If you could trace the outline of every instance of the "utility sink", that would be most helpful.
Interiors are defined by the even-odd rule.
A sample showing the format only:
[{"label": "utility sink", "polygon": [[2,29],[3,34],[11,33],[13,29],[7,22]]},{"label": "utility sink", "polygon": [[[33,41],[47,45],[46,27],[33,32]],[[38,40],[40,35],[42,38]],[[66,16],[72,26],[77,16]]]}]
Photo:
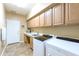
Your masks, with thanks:
[{"label": "utility sink", "polygon": [[49,35],[43,35],[41,36],[35,37],[35,39],[37,39],[41,41],[47,40],[48,39],[53,37]]},{"label": "utility sink", "polygon": [[42,36],[40,33],[32,33],[30,34],[34,37]]}]

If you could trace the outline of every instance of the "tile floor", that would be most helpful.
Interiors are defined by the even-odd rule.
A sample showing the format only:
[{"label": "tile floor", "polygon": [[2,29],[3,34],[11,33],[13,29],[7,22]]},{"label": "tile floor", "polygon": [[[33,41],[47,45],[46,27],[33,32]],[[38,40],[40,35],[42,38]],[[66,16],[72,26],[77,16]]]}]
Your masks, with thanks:
[{"label": "tile floor", "polygon": [[3,50],[5,46],[3,43],[2,45],[0,41],[0,55],[1,55]]},{"label": "tile floor", "polygon": [[22,43],[14,43],[16,44],[11,44],[7,46],[3,54],[3,56],[32,56],[33,54],[33,52],[30,48],[28,44]]},{"label": "tile floor", "polygon": [[3,50],[1,46],[0,47],[0,56],[2,52],[2,50]]}]

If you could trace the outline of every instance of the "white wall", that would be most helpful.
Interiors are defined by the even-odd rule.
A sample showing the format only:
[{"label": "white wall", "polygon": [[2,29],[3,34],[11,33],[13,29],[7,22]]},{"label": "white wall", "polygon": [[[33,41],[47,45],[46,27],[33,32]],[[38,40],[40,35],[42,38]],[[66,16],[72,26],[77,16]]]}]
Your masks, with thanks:
[{"label": "white wall", "polygon": [[[0,43],[0,49],[2,53],[2,50],[4,47],[6,43],[6,24],[5,24],[5,10],[4,10],[4,5],[2,3],[0,3],[0,29],[2,29],[2,34],[0,35],[0,39],[2,35],[2,40],[3,42]],[[0,40],[1,40],[1,39]]]},{"label": "white wall", "polygon": [[27,19],[31,18],[33,16],[38,13],[45,8],[51,4],[52,3],[38,3],[40,4],[36,4],[32,9]]},{"label": "white wall", "polygon": [[6,27],[5,24],[6,26],[5,21],[5,13],[4,6],[1,2],[0,5],[0,27],[2,30],[2,40],[5,40],[6,38]]},{"label": "white wall", "polygon": [[0,28],[1,27],[5,25],[5,16],[4,11],[4,7],[2,3],[0,3],[0,26],[1,24]]}]

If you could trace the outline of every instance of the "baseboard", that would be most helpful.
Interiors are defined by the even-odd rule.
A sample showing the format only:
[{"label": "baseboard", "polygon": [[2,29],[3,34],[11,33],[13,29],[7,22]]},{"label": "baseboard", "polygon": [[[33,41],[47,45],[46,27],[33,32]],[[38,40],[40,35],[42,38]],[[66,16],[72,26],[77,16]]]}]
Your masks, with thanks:
[{"label": "baseboard", "polygon": [[18,41],[21,42],[25,42],[23,41]]},{"label": "baseboard", "polygon": [[20,42],[16,42],[8,44],[9,45],[16,44],[17,43],[21,43],[25,41],[18,41]]}]

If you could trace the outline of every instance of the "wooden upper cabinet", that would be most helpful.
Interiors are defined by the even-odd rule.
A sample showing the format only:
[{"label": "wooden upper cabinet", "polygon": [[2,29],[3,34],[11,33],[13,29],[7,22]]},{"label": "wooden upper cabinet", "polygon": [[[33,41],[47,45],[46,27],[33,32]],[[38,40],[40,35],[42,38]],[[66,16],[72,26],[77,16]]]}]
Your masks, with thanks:
[{"label": "wooden upper cabinet", "polygon": [[34,27],[39,27],[39,16],[36,17],[28,21],[28,26],[29,28]]},{"label": "wooden upper cabinet", "polygon": [[66,13],[65,20],[66,18],[65,23],[68,24],[79,24],[79,3],[68,3],[70,4],[65,4],[65,10],[66,8],[65,13]]},{"label": "wooden upper cabinet", "polygon": [[45,25],[44,24],[45,14],[43,12],[40,16],[40,25],[41,27]]},{"label": "wooden upper cabinet", "polygon": [[28,28],[32,27],[31,24],[31,20],[30,20],[27,22]]},{"label": "wooden upper cabinet", "polygon": [[49,9],[49,10],[45,12],[45,26],[51,26],[52,25],[51,18],[52,12],[51,14],[51,9]]},{"label": "wooden upper cabinet", "polygon": [[35,23],[34,25],[34,19],[28,21],[28,26],[29,28],[34,27]]},{"label": "wooden upper cabinet", "polygon": [[38,16],[34,18],[34,25],[35,23],[34,27],[39,27],[39,16]]},{"label": "wooden upper cabinet", "polygon": [[53,17],[52,15],[53,19],[53,25],[60,25],[64,24],[64,4],[59,4],[53,7],[53,15],[52,13]]}]

